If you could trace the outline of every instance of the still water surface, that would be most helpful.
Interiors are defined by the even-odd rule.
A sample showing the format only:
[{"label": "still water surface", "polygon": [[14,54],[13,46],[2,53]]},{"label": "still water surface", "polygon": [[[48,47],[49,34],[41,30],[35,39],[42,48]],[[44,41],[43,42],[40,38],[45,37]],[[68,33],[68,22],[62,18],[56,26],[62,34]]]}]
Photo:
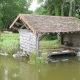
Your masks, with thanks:
[{"label": "still water surface", "polygon": [[28,64],[26,59],[19,59],[21,58],[16,59],[11,57],[8,57],[0,56],[0,80],[80,80],[80,63],[79,59],[71,59],[67,61],[61,61],[53,63],[47,64],[40,64],[42,65],[38,64],[34,65],[32,64]]}]

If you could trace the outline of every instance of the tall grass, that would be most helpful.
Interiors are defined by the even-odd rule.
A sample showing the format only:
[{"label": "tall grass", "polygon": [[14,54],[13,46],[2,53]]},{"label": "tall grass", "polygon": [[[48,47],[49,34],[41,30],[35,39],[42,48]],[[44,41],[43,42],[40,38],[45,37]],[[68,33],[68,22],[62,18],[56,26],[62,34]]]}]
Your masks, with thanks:
[{"label": "tall grass", "polygon": [[35,64],[36,62],[36,53],[35,52],[31,52],[29,58],[30,59],[29,62],[31,64]]},{"label": "tall grass", "polygon": [[15,52],[19,47],[19,34],[11,33],[13,34],[2,33],[1,35],[0,48],[0,52],[5,53],[6,53],[10,54]]},{"label": "tall grass", "polygon": [[32,64],[43,64],[45,61],[45,57],[43,57],[47,54],[42,54],[42,57],[37,57],[33,52],[31,55],[30,53],[30,58],[29,63]]},{"label": "tall grass", "polygon": [[44,63],[46,58],[46,54],[42,53],[43,54],[39,57],[36,53],[37,52],[33,51],[30,53],[30,57],[28,58],[30,58],[29,63],[32,64],[43,64]]}]

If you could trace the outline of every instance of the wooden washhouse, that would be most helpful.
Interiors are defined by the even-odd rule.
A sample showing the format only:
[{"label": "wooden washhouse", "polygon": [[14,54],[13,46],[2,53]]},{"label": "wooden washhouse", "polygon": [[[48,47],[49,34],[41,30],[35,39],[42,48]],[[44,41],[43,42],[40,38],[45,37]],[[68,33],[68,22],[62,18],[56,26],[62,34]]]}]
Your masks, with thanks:
[{"label": "wooden washhouse", "polygon": [[80,20],[78,18],[74,17],[57,16],[43,15],[27,14],[26,14],[19,14],[15,20],[13,22],[10,27],[11,28],[13,28],[19,31],[20,37],[20,49],[24,50],[25,51],[30,51],[35,50],[37,54],[39,50],[39,44],[40,38],[43,34],[48,33],[58,33],[58,35],[60,38],[61,45],[64,45],[74,47],[80,47]]}]

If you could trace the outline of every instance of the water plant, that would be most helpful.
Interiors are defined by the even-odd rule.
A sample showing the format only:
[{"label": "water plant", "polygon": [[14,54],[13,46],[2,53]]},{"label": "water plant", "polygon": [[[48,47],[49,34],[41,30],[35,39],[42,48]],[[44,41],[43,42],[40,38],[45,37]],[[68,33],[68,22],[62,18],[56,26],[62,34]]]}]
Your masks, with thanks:
[{"label": "water plant", "polygon": [[44,63],[46,58],[46,54],[44,53],[41,54],[43,55],[39,57],[36,53],[35,51],[32,51],[29,56],[29,63],[32,64],[43,64]]},{"label": "water plant", "polygon": [[29,63],[34,64],[36,63],[36,54],[33,52],[31,52],[29,56]]},{"label": "water plant", "polygon": [[41,64],[45,63],[46,58],[46,54],[44,53],[43,52],[41,57],[36,57],[36,62],[37,64]]}]

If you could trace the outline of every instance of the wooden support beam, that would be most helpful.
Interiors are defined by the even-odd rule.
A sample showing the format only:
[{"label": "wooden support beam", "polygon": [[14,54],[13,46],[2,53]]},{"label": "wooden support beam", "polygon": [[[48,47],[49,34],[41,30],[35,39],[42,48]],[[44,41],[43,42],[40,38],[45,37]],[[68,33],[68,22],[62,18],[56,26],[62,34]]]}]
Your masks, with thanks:
[{"label": "wooden support beam", "polygon": [[19,26],[20,25],[24,25],[22,23],[18,22],[16,22],[15,25]]},{"label": "wooden support beam", "polygon": [[19,28],[21,29],[26,26],[24,25],[23,25]]},{"label": "wooden support beam", "polygon": [[61,31],[60,36],[60,45],[63,45],[63,33]]},{"label": "wooden support beam", "polygon": [[36,37],[36,53],[38,57],[39,55],[38,56],[39,51],[39,34],[37,32]]},{"label": "wooden support beam", "polygon": [[36,35],[36,53],[37,57],[41,57],[42,55],[42,51],[40,51],[39,47],[39,43],[41,35],[42,34],[38,33]]},{"label": "wooden support beam", "polygon": [[25,28],[29,30],[29,27],[25,24],[23,20],[21,20],[23,24],[24,27],[25,25]]},{"label": "wooden support beam", "polygon": [[14,26],[12,28],[16,30],[20,29]]},{"label": "wooden support beam", "polygon": [[24,22],[25,21],[22,21],[23,25],[22,24],[21,29],[25,27],[28,31],[32,32],[29,28]]}]

